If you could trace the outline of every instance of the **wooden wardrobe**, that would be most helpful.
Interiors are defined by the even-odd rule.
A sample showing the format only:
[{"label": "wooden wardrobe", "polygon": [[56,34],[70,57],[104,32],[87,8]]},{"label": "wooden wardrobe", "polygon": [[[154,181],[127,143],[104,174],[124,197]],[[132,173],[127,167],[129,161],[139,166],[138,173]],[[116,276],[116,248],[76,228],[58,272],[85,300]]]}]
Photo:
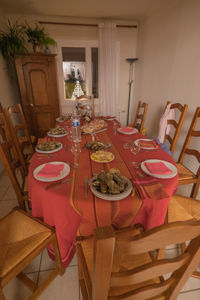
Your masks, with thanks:
[{"label": "wooden wardrobe", "polygon": [[56,64],[55,55],[51,54],[46,54],[38,53],[34,54],[24,54],[16,56],[15,62],[19,86],[22,100],[22,104],[25,115],[31,135],[36,135],[34,136],[40,137],[44,136],[49,129],[55,126],[55,120],[60,114],[59,105],[58,86],[57,81]]}]

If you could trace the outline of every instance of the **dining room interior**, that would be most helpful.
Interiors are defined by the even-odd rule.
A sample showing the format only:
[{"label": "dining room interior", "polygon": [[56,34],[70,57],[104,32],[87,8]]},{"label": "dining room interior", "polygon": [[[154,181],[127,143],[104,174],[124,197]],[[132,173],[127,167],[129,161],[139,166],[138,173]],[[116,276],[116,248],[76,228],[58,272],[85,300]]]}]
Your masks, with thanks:
[{"label": "dining room interior", "polygon": [[195,300],[200,299],[200,97],[200,50],[200,0],[135,0],[69,1],[65,0],[49,1],[0,0],[0,192],[0,300],[47,299],[51,300],[162,299]]}]

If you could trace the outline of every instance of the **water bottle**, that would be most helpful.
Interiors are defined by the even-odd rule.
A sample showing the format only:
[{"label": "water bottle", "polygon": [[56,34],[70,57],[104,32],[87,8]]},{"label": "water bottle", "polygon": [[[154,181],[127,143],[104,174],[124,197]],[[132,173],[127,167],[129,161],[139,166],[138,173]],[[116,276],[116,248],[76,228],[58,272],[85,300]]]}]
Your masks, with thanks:
[{"label": "water bottle", "polygon": [[72,115],[72,140],[74,143],[78,143],[81,142],[81,133],[80,122],[80,118],[77,112],[77,110],[74,110],[73,114]]}]

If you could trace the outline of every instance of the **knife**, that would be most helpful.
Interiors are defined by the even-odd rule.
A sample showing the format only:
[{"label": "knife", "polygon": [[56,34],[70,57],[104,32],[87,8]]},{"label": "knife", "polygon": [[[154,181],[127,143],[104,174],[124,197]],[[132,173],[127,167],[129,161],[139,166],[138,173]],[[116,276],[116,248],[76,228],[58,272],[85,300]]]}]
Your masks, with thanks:
[{"label": "knife", "polygon": [[54,182],[45,187],[45,190],[47,190],[54,186],[56,186],[62,183],[67,182],[65,183],[70,183],[72,180],[72,178],[68,178],[68,179],[61,180],[57,182]]},{"label": "knife", "polygon": [[85,199],[87,199],[88,193],[88,177],[84,177],[85,193]]}]

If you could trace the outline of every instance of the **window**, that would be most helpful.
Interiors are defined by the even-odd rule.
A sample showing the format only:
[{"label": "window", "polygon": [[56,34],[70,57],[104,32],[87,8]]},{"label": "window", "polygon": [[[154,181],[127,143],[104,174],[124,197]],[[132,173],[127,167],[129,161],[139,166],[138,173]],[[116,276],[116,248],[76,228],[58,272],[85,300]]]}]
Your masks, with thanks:
[{"label": "window", "polygon": [[88,46],[86,47],[62,47],[62,62],[64,81],[64,91],[65,99],[70,99],[74,100],[76,96],[80,96],[84,94],[93,94],[95,98],[98,98],[98,47],[93,47]]}]

